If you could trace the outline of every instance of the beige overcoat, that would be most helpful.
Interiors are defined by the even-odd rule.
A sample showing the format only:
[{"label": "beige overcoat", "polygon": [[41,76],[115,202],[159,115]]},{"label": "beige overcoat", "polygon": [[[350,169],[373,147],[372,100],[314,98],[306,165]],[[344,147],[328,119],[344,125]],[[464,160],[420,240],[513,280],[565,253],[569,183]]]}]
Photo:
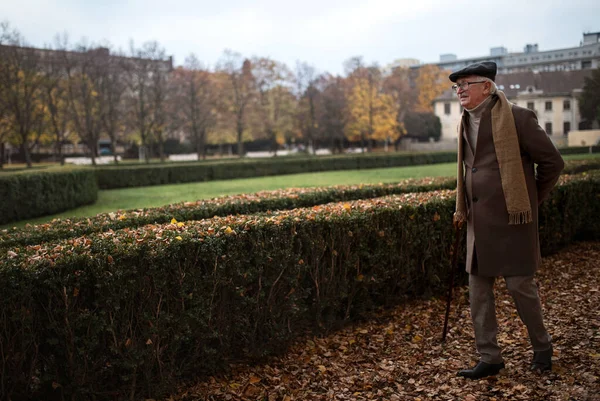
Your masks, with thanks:
[{"label": "beige overcoat", "polygon": [[[540,248],[538,230],[538,206],[547,196],[556,183],[565,164],[559,152],[543,129],[539,125],[534,111],[513,105],[512,110],[516,126],[525,178],[532,209],[533,223],[510,225],[502,187],[501,178],[492,135],[491,110],[499,98],[494,97],[482,115],[476,143],[476,149],[472,152],[468,136],[462,127],[468,127],[468,113],[464,110],[458,133],[463,134],[465,183],[465,192],[467,208],[467,246],[466,269],[469,273],[484,276],[518,276],[533,275],[540,263]],[[534,162],[537,166],[537,176],[534,168]]]}]

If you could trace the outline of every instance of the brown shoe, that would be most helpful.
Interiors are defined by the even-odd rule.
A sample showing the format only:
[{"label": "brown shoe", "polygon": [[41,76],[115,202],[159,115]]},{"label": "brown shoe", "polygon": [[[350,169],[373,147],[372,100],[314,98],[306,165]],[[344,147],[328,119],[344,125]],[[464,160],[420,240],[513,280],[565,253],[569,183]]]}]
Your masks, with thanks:
[{"label": "brown shoe", "polygon": [[457,375],[463,377],[473,379],[480,379],[485,377],[497,375],[501,370],[505,368],[505,364],[503,362],[498,364],[491,364],[480,361],[476,366],[472,368],[459,371]]}]

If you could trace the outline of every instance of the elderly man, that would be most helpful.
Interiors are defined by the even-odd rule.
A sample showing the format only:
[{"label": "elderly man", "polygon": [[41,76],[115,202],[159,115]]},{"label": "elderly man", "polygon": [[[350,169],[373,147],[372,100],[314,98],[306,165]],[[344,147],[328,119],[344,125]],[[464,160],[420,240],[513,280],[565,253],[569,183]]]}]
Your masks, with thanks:
[{"label": "elderly man", "polygon": [[466,269],[469,274],[470,306],[477,350],[481,359],[475,367],[458,372],[459,376],[478,379],[499,373],[505,366],[496,337],[498,329],[495,312],[494,285],[496,277],[504,277],[509,292],[514,300],[519,316],[527,328],[534,353],[531,368],[540,371],[551,370],[552,342],[543,322],[541,306],[533,276],[541,261],[538,231],[538,206],[547,196],[557,181],[564,164],[559,152],[538,123],[534,112],[508,102],[504,93],[497,89],[494,81],[497,69],[494,62],[483,62],[470,65],[449,75],[464,111],[458,131],[458,170],[457,203],[454,221],[457,226],[467,222],[467,246]]}]

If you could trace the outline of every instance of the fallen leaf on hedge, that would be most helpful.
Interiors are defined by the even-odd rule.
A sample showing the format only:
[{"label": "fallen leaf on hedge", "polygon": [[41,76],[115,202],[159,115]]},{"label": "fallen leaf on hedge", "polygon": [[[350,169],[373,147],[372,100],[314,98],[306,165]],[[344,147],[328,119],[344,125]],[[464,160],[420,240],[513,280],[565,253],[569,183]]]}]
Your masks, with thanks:
[{"label": "fallen leaf on hedge", "polygon": [[256,376],[252,375],[249,380],[249,381],[251,384],[255,384],[261,381],[261,378],[260,378]]},{"label": "fallen leaf on hedge", "polygon": [[146,345],[150,345],[154,343],[151,341],[153,340],[149,339],[146,341]]},{"label": "fallen leaf on hedge", "polygon": [[174,218],[172,218],[170,222],[172,224],[176,224],[177,222],[178,221]]},{"label": "fallen leaf on hedge", "polygon": [[181,241],[182,239],[182,237],[181,236],[178,236],[174,238],[178,240]]},{"label": "fallen leaf on hedge", "polygon": [[17,253],[13,252],[15,251],[10,251],[10,249],[7,253],[9,258],[13,258],[17,256]]}]

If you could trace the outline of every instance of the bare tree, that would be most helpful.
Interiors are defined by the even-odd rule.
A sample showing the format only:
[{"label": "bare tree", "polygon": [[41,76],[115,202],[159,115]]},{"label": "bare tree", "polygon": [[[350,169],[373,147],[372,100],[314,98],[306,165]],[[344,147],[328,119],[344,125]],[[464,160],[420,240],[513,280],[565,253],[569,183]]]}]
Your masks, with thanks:
[{"label": "bare tree", "polygon": [[70,113],[70,120],[75,130],[88,149],[93,165],[96,165],[96,159],[98,155],[98,142],[102,128],[101,109],[99,89],[101,67],[108,55],[108,48],[95,48],[83,41],[75,46],[75,51],[66,51],[62,52],[64,67],[67,78],[67,93]]},{"label": "bare tree", "polygon": [[165,69],[159,61],[164,59],[166,53],[164,49],[159,46],[157,42],[151,42],[146,45],[145,57],[150,60],[150,72],[151,76],[150,85],[150,103],[152,114],[152,119],[151,132],[153,135],[153,140],[157,143],[160,161],[164,163],[165,157],[164,146],[167,127],[169,124],[166,104],[169,97],[168,88],[168,82],[170,70]]},{"label": "bare tree", "polygon": [[177,127],[185,132],[190,141],[194,145],[199,159],[206,159],[206,144],[208,131],[214,127],[216,123],[215,107],[216,95],[213,80],[208,70],[201,63],[193,52],[185,59],[185,68],[175,69],[171,82],[171,86],[174,97],[170,103],[177,123]]},{"label": "bare tree", "polygon": [[[52,56],[46,58],[42,67],[44,78],[43,90],[44,100],[48,110],[49,129],[52,133],[55,151],[54,152],[55,157],[59,160],[60,164],[64,165],[64,156],[62,150],[62,145],[67,139],[69,116],[68,87],[67,77],[60,57]],[[68,38],[66,34],[61,37],[57,36],[55,39],[55,52],[67,52]],[[61,53],[55,53],[50,47],[48,54],[56,55]]]},{"label": "bare tree", "polygon": [[246,118],[247,108],[255,94],[255,82],[252,73],[252,65],[249,59],[242,60],[241,55],[226,49],[224,57],[219,66],[218,69],[227,75],[229,83],[228,89],[231,101],[231,109],[236,121],[236,128],[239,158],[244,155],[243,142],[243,134],[246,127]]},{"label": "bare tree", "polygon": [[264,134],[271,144],[271,148],[276,154],[279,143],[284,140],[285,133],[291,129],[294,104],[292,90],[294,77],[292,73],[285,64],[277,62],[267,58],[258,58],[253,61],[253,75],[255,79],[258,97],[256,104],[257,111],[256,115],[259,119],[258,124],[259,128]]},{"label": "bare tree", "polygon": [[346,128],[349,119],[347,107],[347,90],[348,83],[343,77],[327,75],[321,77],[319,85],[322,88],[321,92],[322,106],[317,114],[317,118],[319,131],[323,137],[327,137],[330,140],[332,152],[342,152]]},{"label": "bare tree", "polygon": [[128,121],[132,129],[139,133],[146,162],[149,162],[150,150],[154,135],[159,145],[162,160],[164,156],[164,139],[163,134],[167,123],[165,105],[167,82],[167,75],[171,70],[172,66],[170,61],[165,60],[165,50],[156,42],[147,42],[140,48],[136,48],[131,41],[130,48],[130,57],[124,65],[127,87],[126,103],[128,103],[129,117]]},{"label": "bare tree", "polygon": [[108,135],[110,142],[115,164],[118,163],[118,156],[116,150],[118,141],[121,139],[124,132],[124,104],[123,100],[126,88],[123,58],[119,53],[103,59],[99,66],[99,92],[100,114],[102,130]]},{"label": "bare tree", "polygon": [[306,63],[302,63],[298,62],[296,69],[296,80],[299,103],[297,117],[298,124],[304,138],[309,146],[313,148],[315,153],[317,145],[315,142],[318,132],[317,111],[318,96],[320,95],[317,85],[319,78],[316,73],[314,67]]}]

